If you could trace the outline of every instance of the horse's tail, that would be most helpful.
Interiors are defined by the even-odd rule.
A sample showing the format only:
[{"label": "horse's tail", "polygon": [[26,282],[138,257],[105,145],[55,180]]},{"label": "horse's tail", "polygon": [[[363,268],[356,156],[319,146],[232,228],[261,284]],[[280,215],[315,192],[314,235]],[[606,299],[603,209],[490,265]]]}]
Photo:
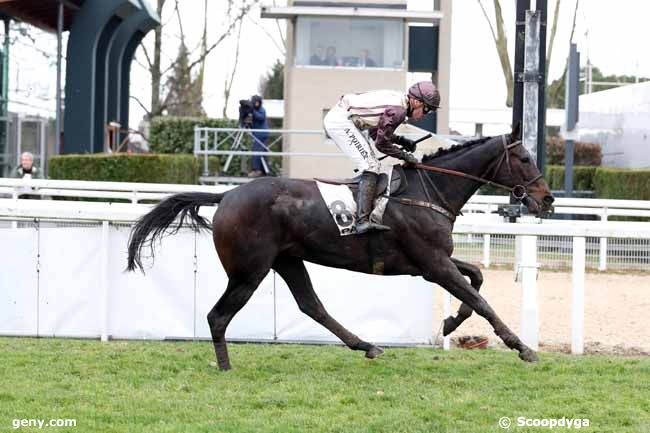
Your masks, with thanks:
[{"label": "horse's tail", "polygon": [[[185,220],[189,215],[188,226],[196,231],[204,230],[211,230],[210,224],[198,212],[201,206],[219,203],[223,198],[225,194],[200,193],[179,193],[171,196],[162,201],[149,212],[141,217],[132,229],[128,243],[128,258],[127,271],[132,271],[139,267],[144,273],[141,257],[143,248],[150,247],[152,259],[154,255],[154,243],[165,235],[177,233],[183,227]],[[180,214],[180,220],[173,230],[168,229]]]}]

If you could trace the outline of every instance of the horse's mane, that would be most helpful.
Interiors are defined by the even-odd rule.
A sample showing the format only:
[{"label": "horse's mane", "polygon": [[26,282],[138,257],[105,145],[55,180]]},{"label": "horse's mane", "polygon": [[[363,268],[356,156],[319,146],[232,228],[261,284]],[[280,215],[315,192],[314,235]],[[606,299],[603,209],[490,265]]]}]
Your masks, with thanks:
[{"label": "horse's mane", "polygon": [[440,148],[434,153],[423,156],[422,162],[428,162],[439,157],[448,155],[466,149],[485,143],[493,137],[481,137],[481,138],[470,140],[461,144],[453,145],[447,148]]}]

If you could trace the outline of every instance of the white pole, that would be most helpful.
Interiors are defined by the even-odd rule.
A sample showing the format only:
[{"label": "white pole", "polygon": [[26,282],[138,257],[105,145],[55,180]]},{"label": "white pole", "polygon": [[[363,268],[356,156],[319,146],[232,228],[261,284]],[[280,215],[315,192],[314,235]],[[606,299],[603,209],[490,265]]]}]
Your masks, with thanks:
[{"label": "white pole", "polygon": [[109,252],[109,221],[102,221],[101,248],[101,265],[99,284],[100,282],[100,302],[101,338],[101,342],[108,342],[109,333],[108,295],[109,286],[108,282]]},{"label": "white pole", "polygon": [[539,312],[537,282],[537,236],[521,236],[521,263],[519,267],[520,271],[522,286],[521,330],[521,337],[523,342],[534,350],[538,350],[539,342]]},{"label": "white pole", "polygon": [[573,271],[572,278],[572,327],[571,350],[573,354],[582,354],[584,351],[584,308],[585,286],[585,252],[586,238],[582,237],[573,237],[573,260],[572,267]]},{"label": "white pole", "polygon": [[[451,315],[451,297],[450,293],[443,289],[443,320]],[[443,339],[443,350],[450,350],[450,337],[446,335]]]},{"label": "white pole", "polygon": [[[607,267],[607,247],[608,239],[605,237],[601,238],[600,239],[599,262],[599,268],[598,266],[599,271],[605,271]],[[605,207],[601,216],[601,221],[605,223],[608,219],[607,211],[607,207]]]},{"label": "white pole", "polygon": [[484,234],[483,237],[483,264],[485,268],[489,268],[490,264],[490,245],[491,235],[489,234]]}]

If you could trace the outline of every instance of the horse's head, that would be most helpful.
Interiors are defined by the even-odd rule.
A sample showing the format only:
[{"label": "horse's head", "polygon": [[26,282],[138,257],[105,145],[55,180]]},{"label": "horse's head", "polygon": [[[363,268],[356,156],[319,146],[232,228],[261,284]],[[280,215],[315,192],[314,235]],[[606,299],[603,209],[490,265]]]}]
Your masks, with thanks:
[{"label": "horse's head", "polygon": [[503,145],[503,155],[497,159],[496,168],[492,177],[493,181],[511,188],[511,195],[516,199],[524,204],[532,214],[543,214],[552,211],[552,204],[554,200],[548,185],[537,167],[534,159],[522,144],[520,137],[520,130],[517,124],[511,134],[493,138],[501,140]]}]

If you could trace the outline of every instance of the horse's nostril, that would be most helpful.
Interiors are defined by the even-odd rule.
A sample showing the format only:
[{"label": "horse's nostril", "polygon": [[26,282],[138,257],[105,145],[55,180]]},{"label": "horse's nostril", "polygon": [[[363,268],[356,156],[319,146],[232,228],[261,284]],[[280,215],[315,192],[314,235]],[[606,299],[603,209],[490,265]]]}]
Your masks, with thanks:
[{"label": "horse's nostril", "polygon": [[549,206],[553,204],[554,200],[554,197],[550,195],[548,195],[543,198],[543,202],[544,204]]}]

